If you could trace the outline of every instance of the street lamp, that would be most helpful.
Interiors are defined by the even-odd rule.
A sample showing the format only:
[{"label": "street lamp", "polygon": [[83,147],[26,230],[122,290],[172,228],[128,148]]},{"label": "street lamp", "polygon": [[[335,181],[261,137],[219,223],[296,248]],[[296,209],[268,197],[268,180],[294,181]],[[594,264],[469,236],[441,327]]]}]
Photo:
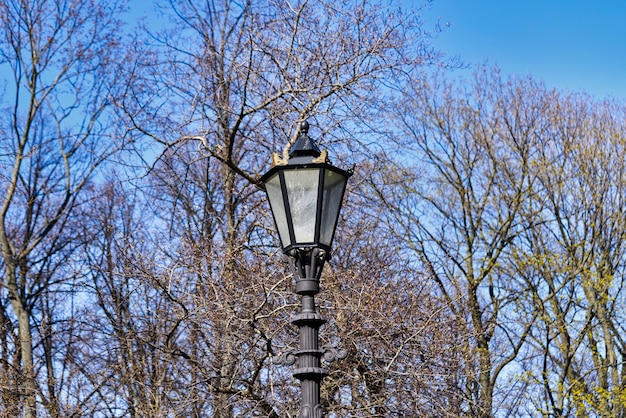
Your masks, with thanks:
[{"label": "street lamp", "polygon": [[319,291],[319,282],[324,264],[330,257],[331,247],[347,181],[353,172],[337,168],[329,163],[326,151],[321,152],[315,143],[308,135],[309,124],[305,121],[300,125],[298,137],[289,154],[288,161],[273,154],[272,168],[259,180],[264,184],[278,232],[283,252],[292,269],[296,284],[294,291],[302,297],[301,311],[293,317],[292,323],[300,329],[300,348],[283,354],[283,364],[297,364],[293,374],[301,383],[301,406],[298,418],[321,418],[323,414],[320,402],[320,383],[327,373],[321,366],[321,357],[328,361],[345,356],[345,351],[329,347],[319,347],[319,328],[326,322],[316,310],[314,297]]}]

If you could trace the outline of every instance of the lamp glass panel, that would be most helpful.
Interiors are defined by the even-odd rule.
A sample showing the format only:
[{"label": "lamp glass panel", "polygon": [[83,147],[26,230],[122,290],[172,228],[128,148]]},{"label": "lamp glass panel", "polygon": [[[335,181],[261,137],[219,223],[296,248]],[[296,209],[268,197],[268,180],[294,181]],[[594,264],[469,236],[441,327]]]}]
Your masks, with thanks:
[{"label": "lamp glass panel", "polygon": [[303,243],[313,243],[315,239],[315,233],[318,197],[319,173],[319,169],[313,168],[305,169],[285,170],[284,173],[285,184],[290,208],[295,240],[294,244]]},{"label": "lamp glass panel", "polygon": [[265,186],[267,194],[280,238],[283,247],[288,247],[291,243],[287,218],[285,208],[285,204],[282,193],[279,173],[276,173],[265,182]]},{"label": "lamp glass panel", "polygon": [[329,246],[331,245],[338,217],[342,202],[343,195],[347,180],[347,177],[331,170],[325,170],[324,179],[323,202],[321,218],[320,243]]}]

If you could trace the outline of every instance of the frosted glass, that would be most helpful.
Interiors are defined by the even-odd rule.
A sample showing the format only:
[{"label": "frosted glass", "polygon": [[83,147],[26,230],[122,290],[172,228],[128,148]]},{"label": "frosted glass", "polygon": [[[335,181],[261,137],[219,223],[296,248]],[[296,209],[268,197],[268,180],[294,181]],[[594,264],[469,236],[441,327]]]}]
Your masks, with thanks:
[{"label": "frosted glass", "polygon": [[324,181],[323,202],[321,222],[320,243],[330,246],[332,242],[333,236],[337,221],[347,178],[337,173],[330,170],[325,170]]},{"label": "frosted glass", "polygon": [[294,170],[284,170],[284,176],[291,212],[294,234],[296,243],[313,243],[315,239],[315,229],[317,212],[318,196],[319,169],[298,169]]},{"label": "frosted glass", "polygon": [[291,243],[287,219],[280,181],[280,175],[277,173],[265,182],[266,191],[274,217],[280,238],[283,247],[288,247]]}]

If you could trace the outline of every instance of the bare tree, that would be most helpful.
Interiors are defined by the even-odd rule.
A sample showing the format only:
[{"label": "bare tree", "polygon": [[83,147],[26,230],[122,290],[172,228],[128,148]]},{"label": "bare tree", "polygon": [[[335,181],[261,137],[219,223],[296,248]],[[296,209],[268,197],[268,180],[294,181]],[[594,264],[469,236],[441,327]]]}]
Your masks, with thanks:
[{"label": "bare tree", "polygon": [[624,171],[623,108],[610,100],[598,102],[585,95],[563,95],[554,95],[550,111],[545,113],[551,128],[542,132],[544,141],[537,153],[536,164],[540,179],[533,205],[541,210],[542,222],[525,233],[526,245],[520,247],[518,254],[520,274],[526,281],[529,291],[524,301],[539,312],[542,324],[533,331],[533,343],[541,355],[529,359],[528,376],[538,386],[537,409],[553,416],[624,416],[624,403],[620,394],[624,383],[622,368],[624,350],[622,325],[624,313],[620,303],[623,299],[624,233]]},{"label": "bare tree", "polygon": [[454,319],[448,313],[444,300],[436,296],[436,290],[421,266],[412,263],[403,243],[397,236],[388,233],[384,224],[387,208],[371,199],[371,190],[365,181],[374,169],[373,165],[365,164],[355,172],[352,192],[348,197],[336,243],[337,250],[322,281],[321,302],[329,322],[323,335],[328,339],[325,344],[335,345],[347,351],[347,357],[329,367],[332,371],[324,386],[328,394],[327,409],[334,416],[373,417],[406,416],[434,416],[447,417],[460,416],[462,401],[457,381],[463,374],[461,356],[455,348],[461,334]]},{"label": "bare tree", "polygon": [[500,413],[551,416],[623,416],[622,385],[623,342],[622,331],[624,206],[623,180],[623,108],[612,100],[598,102],[585,95],[566,95],[550,90],[530,79],[501,79],[497,73],[483,70],[469,88],[456,89],[456,84],[434,80],[410,93],[406,100],[409,107],[401,113],[402,135],[396,150],[388,150],[392,168],[383,176],[373,169],[372,186],[389,210],[389,232],[399,236],[414,253],[413,260],[427,270],[463,335],[456,349],[463,353],[464,375],[460,388],[464,398],[459,414],[482,417]]},{"label": "bare tree", "polygon": [[[287,279],[266,265],[274,243],[264,235],[271,222],[256,184],[259,172],[267,168],[271,151],[288,152],[298,122],[311,117],[312,133],[340,152],[361,147],[368,141],[350,137],[356,118],[376,125],[390,84],[401,84],[408,69],[439,59],[428,45],[428,39],[417,16],[376,2],[339,2],[211,1],[200,4],[187,1],[170,3],[164,11],[173,24],[139,45],[144,61],[133,74],[136,78],[120,103],[135,127],[167,148],[156,166],[152,186],[169,212],[163,222],[172,231],[168,239],[177,243],[167,257],[181,264],[171,270],[185,277],[183,287],[190,286],[197,290],[194,296],[179,294],[175,300],[190,312],[184,323],[193,339],[188,340],[190,364],[197,379],[212,382],[207,389],[210,406],[204,406],[215,417],[228,417],[253,410],[268,415],[288,412],[290,397],[280,397],[287,405],[272,407],[268,400],[277,389],[284,373],[266,376],[270,360],[292,331],[276,324],[268,312],[283,316]],[[193,142],[199,146],[199,152],[191,152]]]},{"label": "bare tree", "polygon": [[0,163],[3,167],[0,185],[3,196],[0,208],[0,243],[3,263],[2,292],[10,300],[11,310],[3,310],[3,324],[14,338],[4,342],[11,345],[15,358],[2,364],[2,373],[15,376],[16,387],[6,389],[9,410],[21,409],[26,417],[35,416],[41,405],[52,416],[65,416],[64,405],[71,400],[64,386],[62,347],[54,346],[61,340],[54,335],[68,324],[61,309],[54,309],[61,301],[55,293],[64,289],[71,294],[73,277],[65,264],[78,244],[70,215],[81,202],[81,193],[107,158],[125,145],[123,139],[116,137],[107,120],[110,115],[111,87],[115,83],[120,22],[116,18],[120,6],[116,3],[105,5],[92,1],[42,1],[4,1],[0,3],[1,36],[0,41],[0,64],[5,81],[0,128],[4,138],[0,146]]},{"label": "bare tree", "polygon": [[462,335],[455,349],[464,354],[464,374],[459,386],[463,399],[459,414],[477,417],[491,417],[497,405],[503,408],[510,394],[499,395],[497,381],[520,353],[534,323],[535,313],[518,316],[512,306],[522,290],[510,280],[510,247],[525,226],[521,212],[525,202],[533,193],[534,175],[530,161],[537,127],[542,125],[543,100],[540,87],[530,80],[503,81],[497,73],[485,70],[476,74],[476,80],[457,89],[455,85],[434,78],[406,92],[398,112],[400,125],[394,165],[372,177],[371,185],[389,210],[389,231],[401,238],[412,253],[411,259],[426,270]]},{"label": "bare tree", "polygon": [[[170,2],[164,9],[164,31],[137,37],[125,66],[117,66],[119,23],[113,17],[118,5],[57,1],[3,2],[3,66],[11,69],[16,83],[0,129],[13,139],[2,145],[1,165],[11,168],[0,180],[6,195],[0,214],[4,272],[0,310],[3,412],[14,415],[25,404],[24,415],[73,416],[291,416],[296,396],[289,370],[273,361],[297,338],[288,321],[294,302],[289,275],[275,262],[276,246],[268,230],[271,221],[264,198],[257,187],[258,172],[266,169],[271,150],[288,152],[297,122],[308,118],[323,147],[332,147],[335,155],[370,168],[372,143],[386,139],[374,133],[384,125],[389,96],[404,89],[411,69],[440,59],[428,44],[428,36],[418,15],[381,2],[310,2],[246,1]],[[448,301],[436,294],[424,302],[419,298],[433,292],[420,265],[395,263],[402,241],[393,235],[382,252],[370,260],[367,233],[382,217],[376,206],[355,204],[349,233],[364,237],[350,249],[351,238],[339,239],[339,251],[360,265],[336,263],[324,278],[329,288],[323,307],[340,313],[327,327],[353,355],[328,380],[326,406],[332,413],[374,417],[395,414],[451,415],[464,409],[458,389],[463,363],[447,346],[463,343],[458,320],[447,317]],[[119,171],[105,176],[101,169],[114,153],[128,145],[118,129],[127,125],[153,140],[154,148],[140,155],[120,155],[125,166],[138,164],[141,158],[150,163],[146,176],[121,185]],[[123,116],[112,113],[112,103],[125,110]],[[442,342],[427,349],[429,339]],[[436,377],[434,388],[425,376]],[[416,389],[425,397],[411,398]]]}]

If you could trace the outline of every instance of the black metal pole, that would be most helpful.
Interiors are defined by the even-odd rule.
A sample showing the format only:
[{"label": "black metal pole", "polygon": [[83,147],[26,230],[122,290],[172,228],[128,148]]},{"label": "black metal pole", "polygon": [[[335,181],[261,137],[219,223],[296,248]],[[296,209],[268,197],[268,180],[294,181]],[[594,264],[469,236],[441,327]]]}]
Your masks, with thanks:
[{"label": "black metal pole", "polygon": [[315,296],[319,291],[319,281],[324,263],[326,259],[326,253],[318,248],[310,250],[298,250],[290,257],[290,261],[296,281],[295,292],[301,296],[301,311],[293,317],[292,323],[299,327],[300,341],[300,348],[294,353],[296,357],[296,368],[292,374],[301,382],[301,403],[298,418],[323,418],[323,412],[320,400],[320,391],[321,381],[328,374],[321,366],[321,360],[325,350],[319,348],[319,329],[326,322],[317,311],[315,303]]},{"label": "black metal pole", "polygon": [[301,405],[299,414],[299,418],[319,418],[323,417],[323,413],[320,401],[320,387],[322,379],[326,376],[326,372],[321,366],[321,358],[324,352],[319,349],[319,329],[326,321],[316,311],[314,298],[314,294],[302,294],[302,311],[294,317],[292,323],[299,327],[300,337],[300,350],[296,352],[297,360],[296,368],[292,374],[301,382]]}]

